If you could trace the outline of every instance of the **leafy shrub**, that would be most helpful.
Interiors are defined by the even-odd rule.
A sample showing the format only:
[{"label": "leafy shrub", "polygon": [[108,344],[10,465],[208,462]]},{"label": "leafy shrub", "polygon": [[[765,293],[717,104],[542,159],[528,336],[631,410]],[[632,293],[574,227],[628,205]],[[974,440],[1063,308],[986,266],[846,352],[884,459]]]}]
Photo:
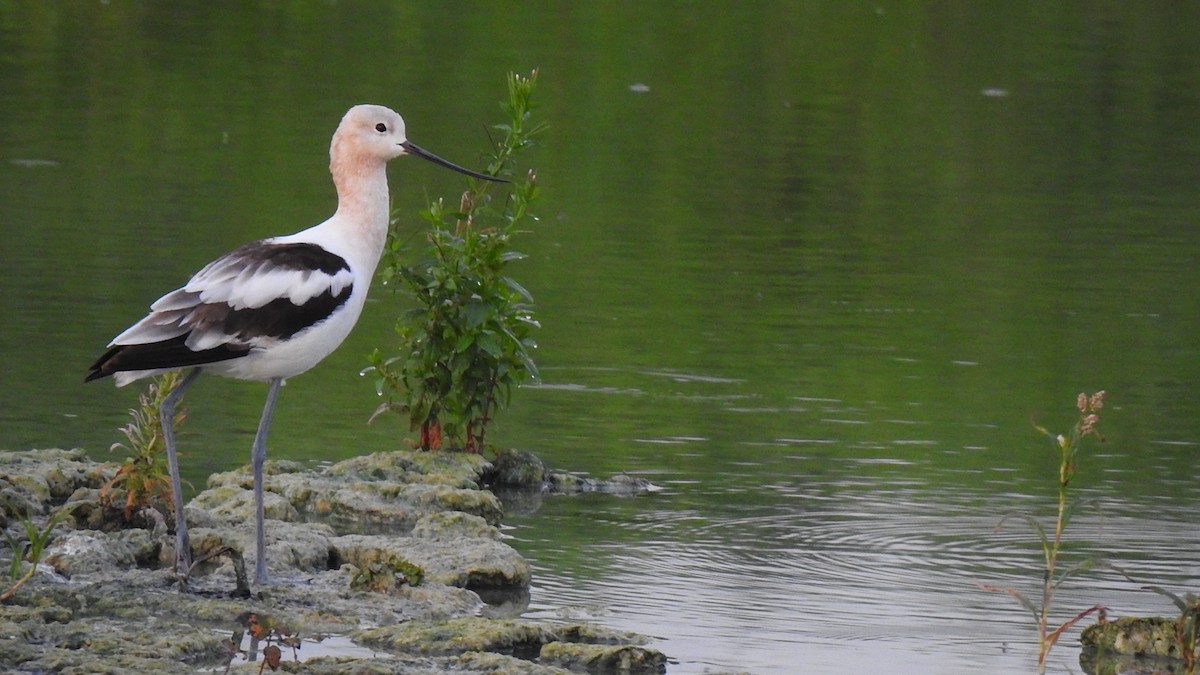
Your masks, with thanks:
[{"label": "leafy shrub", "polygon": [[[533,314],[533,298],[523,286],[506,274],[508,264],[526,257],[510,247],[522,221],[535,219],[527,210],[539,193],[533,170],[506,186],[507,194],[492,195],[493,183],[473,180],[454,209],[438,198],[421,213],[430,226],[424,257],[412,264],[403,263],[408,253],[406,239],[392,227],[380,272],[385,284],[397,284],[415,299],[416,307],[397,320],[396,331],[401,343],[397,354],[386,358],[377,348],[369,357],[370,366],[362,372],[375,375],[377,392],[386,398],[371,419],[389,411],[407,415],[411,431],[420,431],[417,446],[427,451],[451,444],[476,453],[484,447],[487,428],[496,410],[509,404],[514,386],[538,373],[530,352],[537,347],[531,331],[539,325]],[[537,72],[525,76],[508,74],[508,98],[500,104],[509,122],[493,127],[504,136],[495,142],[486,174],[512,179],[516,174],[515,154],[533,145],[533,139],[545,126],[530,122]]]}]

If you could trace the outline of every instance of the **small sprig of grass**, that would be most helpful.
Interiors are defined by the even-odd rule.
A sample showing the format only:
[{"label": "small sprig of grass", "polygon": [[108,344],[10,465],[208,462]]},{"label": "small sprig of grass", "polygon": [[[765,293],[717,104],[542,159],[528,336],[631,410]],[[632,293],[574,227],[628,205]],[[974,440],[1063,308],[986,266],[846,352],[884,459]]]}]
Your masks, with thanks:
[{"label": "small sprig of grass", "polygon": [[1103,437],[1098,433],[1099,412],[1103,407],[1105,392],[1100,391],[1090,396],[1082,392],[1078,395],[1076,405],[1079,415],[1075,425],[1068,434],[1055,434],[1034,423],[1034,427],[1053,441],[1059,455],[1057,516],[1052,537],[1048,535],[1045,528],[1032,516],[1025,514],[1008,514],[996,526],[997,532],[1011,519],[1020,519],[1030,525],[1039,538],[1044,558],[1040,601],[1035,602],[1015,588],[980,584],[984,590],[1007,593],[1034,616],[1038,632],[1038,673],[1044,673],[1046,661],[1049,653],[1063,633],[1085,617],[1095,612],[1104,620],[1105,608],[1097,603],[1056,626],[1051,626],[1050,615],[1056,590],[1065,580],[1076,573],[1097,567],[1101,561],[1091,558],[1069,567],[1060,567],[1060,556],[1064,531],[1073,515],[1086,501],[1068,502],[1068,488],[1077,471],[1077,456],[1084,438],[1092,435],[1103,442]]},{"label": "small sprig of grass", "polygon": [[[0,594],[0,603],[8,600],[26,583],[32,578],[52,537],[53,529],[66,514],[62,509],[51,514],[44,527],[40,529],[27,517],[21,519],[25,532],[25,541],[19,541],[6,531],[2,533],[13,555],[9,571],[9,577],[13,584]],[[22,573],[25,561],[29,563],[29,567]]]},{"label": "small sprig of grass", "polygon": [[[178,384],[181,378],[180,371],[171,371],[153,379],[145,392],[139,395],[138,405],[130,410],[131,421],[119,430],[127,437],[128,444],[114,443],[109,450],[126,449],[130,454],[114,477],[100,488],[100,501],[106,506],[113,506],[113,497],[118,489],[124,492],[123,516],[129,521],[136,512],[162,504],[174,509],[171,483],[165,457],[165,448],[159,411],[162,402]],[[186,419],[187,411],[181,408],[175,414],[174,425],[177,430]]]}]

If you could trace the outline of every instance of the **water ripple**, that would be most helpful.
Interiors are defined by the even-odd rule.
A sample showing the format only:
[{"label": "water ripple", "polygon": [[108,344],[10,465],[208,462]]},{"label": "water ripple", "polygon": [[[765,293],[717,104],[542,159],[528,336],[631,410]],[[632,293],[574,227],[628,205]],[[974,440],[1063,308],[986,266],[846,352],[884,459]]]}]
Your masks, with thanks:
[{"label": "water ripple", "polygon": [[[665,616],[672,616],[670,654],[688,654],[687,643],[720,640],[741,644],[741,662],[718,664],[768,672],[789,672],[787,663],[769,660],[781,644],[804,645],[813,672],[844,672],[868,665],[872,644],[917,659],[924,648],[951,672],[969,671],[982,649],[992,650],[989,663],[1005,663],[1019,670],[1029,662],[1029,616],[1006,594],[985,592],[979,584],[1015,587],[1032,596],[1036,591],[1041,552],[1034,534],[1017,519],[996,532],[999,515],[1012,508],[971,502],[930,505],[928,493],[903,489],[868,491],[842,485],[840,491],[804,494],[797,509],[746,507],[746,513],[716,517],[678,506],[635,513],[621,524],[640,545],[631,548],[627,542],[599,543],[589,556],[610,560],[608,572],[587,584],[581,598],[578,585],[538,576],[535,602],[576,608],[592,618],[654,634]],[[1185,519],[1173,534],[1111,511],[1101,516],[1080,516],[1072,525],[1072,542],[1103,541],[1103,546],[1072,545],[1067,554],[1075,559],[1097,552],[1117,558],[1138,554],[1138,571],[1148,579],[1184,584],[1200,572],[1195,563],[1179,564],[1184,560],[1200,560],[1195,537]],[[1096,602],[1121,608],[1169,606],[1115,574],[1095,573],[1078,586],[1087,592],[1064,588],[1062,606],[1080,609]],[[1176,564],[1153,563],[1163,558],[1164,536],[1187,544],[1168,557]],[[708,665],[684,661],[673,672],[700,672]],[[823,653],[835,647],[839,657],[822,666]]]}]

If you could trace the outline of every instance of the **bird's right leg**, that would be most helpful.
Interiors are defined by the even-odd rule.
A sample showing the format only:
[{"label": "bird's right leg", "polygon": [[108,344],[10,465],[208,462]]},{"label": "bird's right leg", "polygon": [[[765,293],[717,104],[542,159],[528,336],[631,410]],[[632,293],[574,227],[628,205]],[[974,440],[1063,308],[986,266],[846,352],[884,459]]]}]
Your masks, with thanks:
[{"label": "bird's right leg", "polygon": [[171,480],[174,505],[176,534],[175,553],[175,570],[182,574],[187,574],[191,566],[191,558],[190,541],[184,515],[183,492],[175,446],[175,437],[173,425],[176,405],[186,391],[202,372],[199,368],[193,368],[187,374],[162,402],[159,411]]},{"label": "bird's right leg", "polygon": [[252,450],[253,485],[255,505],[256,535],[256,550],[255,583],[261,585],[269,583],[266,561],[265,524],[264,466],[266,455],[266,442],[280,388],[283,384],[283,378],[272,378],[270,383],[266,400]]}]

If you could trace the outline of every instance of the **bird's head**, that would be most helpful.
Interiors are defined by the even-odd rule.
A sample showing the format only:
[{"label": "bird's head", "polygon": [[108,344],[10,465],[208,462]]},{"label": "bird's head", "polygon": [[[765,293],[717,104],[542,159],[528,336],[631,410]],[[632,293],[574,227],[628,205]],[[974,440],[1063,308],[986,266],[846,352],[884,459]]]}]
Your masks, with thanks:
[{"label": "bird's head", "polygon": [[407,140],[404,120],[394,111],[386,107],[377,105],[356,105],[346,113],[334,135],[331,147],[331,166],[347,160],[361,162],[366,162],[372,159],[385,162],[403,155],[413,155],[471,177],[497,182],[509,182],[503,179],[467,169],[442,158]]}]

